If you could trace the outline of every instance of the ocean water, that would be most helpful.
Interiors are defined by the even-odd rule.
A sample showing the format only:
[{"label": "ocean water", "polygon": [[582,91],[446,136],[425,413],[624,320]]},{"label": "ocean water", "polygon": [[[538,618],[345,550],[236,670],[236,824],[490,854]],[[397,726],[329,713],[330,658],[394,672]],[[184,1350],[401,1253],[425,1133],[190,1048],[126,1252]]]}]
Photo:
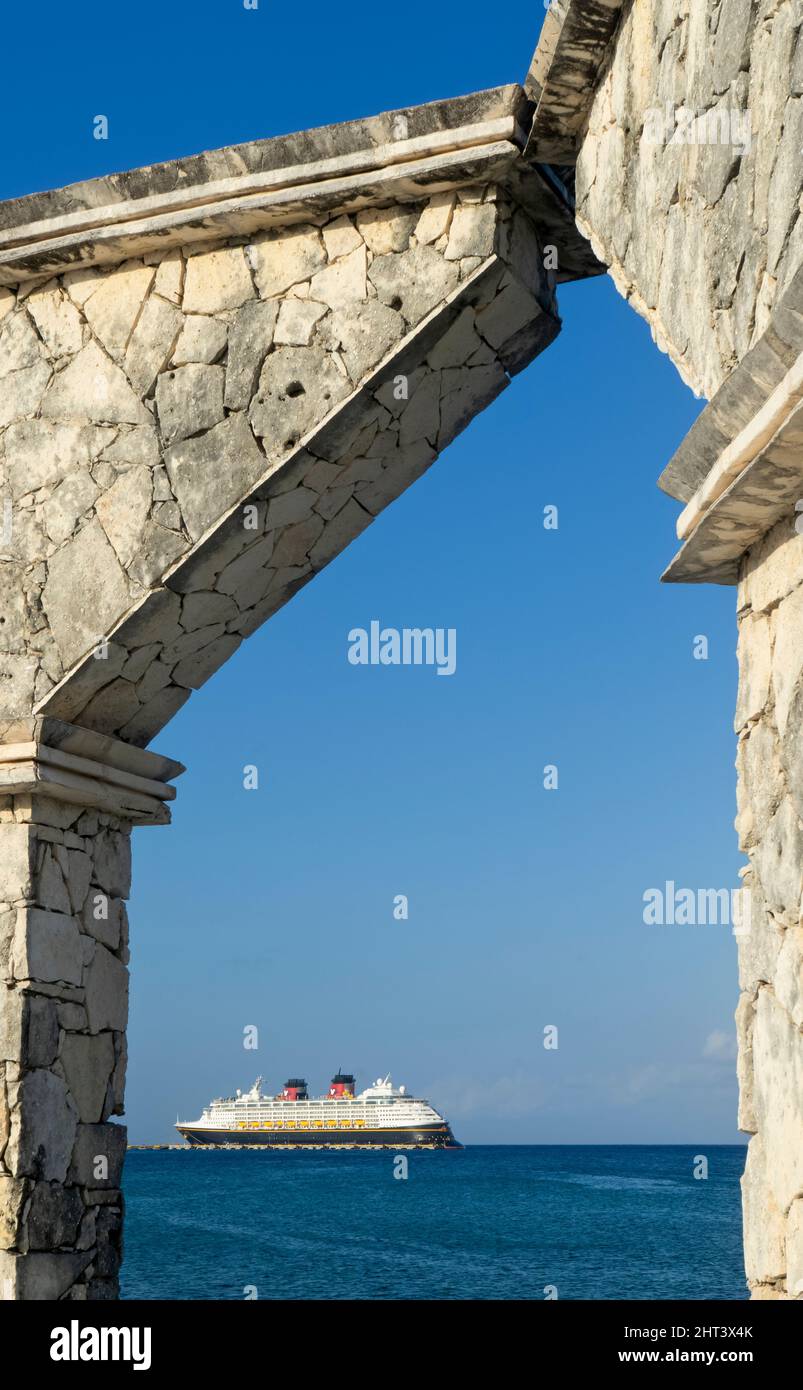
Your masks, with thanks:
[{"label": "ocean water", "polygon": [[[259,1299],[545,1299],[545,1287],[555,1285],[559,1299],[746,1299],[742,1254],[739,1180],[746,1159],[744,1146],[472,1146],[460,1151],[407,1152],[408,1177],[395,1178],[396,1156],[391,1152],[131,1151],[125,1166],[126,1243],[121,1296],[131,1299]],[[693,1178],[695,1155],[707,1154],[708,1178]]]}]

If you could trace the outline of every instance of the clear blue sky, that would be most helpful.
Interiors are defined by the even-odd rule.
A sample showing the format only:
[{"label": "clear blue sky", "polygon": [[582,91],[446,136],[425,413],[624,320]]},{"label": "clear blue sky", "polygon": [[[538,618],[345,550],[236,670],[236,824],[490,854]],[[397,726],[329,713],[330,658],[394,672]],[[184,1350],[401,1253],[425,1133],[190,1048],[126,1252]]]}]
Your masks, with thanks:
[{"label": "clear blue sky", "polygon": [[[734,831],[735,596],[729,589],[661,587],[657,578],[673,551],[676,508],[654,482],[700,408],[607,279],[564,288],[562,336],[363,536],[251,640],[156,740],[155,747],[187,763],[171,829],[136,830],[128,1121],[132,1141],[169,1140],[176,1111],[192,1119],[206,1100],[263,1074],[276,1087],[294,1072],[321,1088],[339,1065],[367,1080],[387,1071],[446,1110],[459,1137],[476,1142],[729,1142],[736,1137],[732,1015],[737,995],[734,941],[727,927],[645,927],[641,895],[669,879],[689,887],[736,887],[739,863]],[[365,11],[324,5],[245,8],[236,0],[66,8],[48,0],[36,7],[35,85],[30,15],[13,9],[6,18],[3,94],[5,141],[2,198],[215,147],[522,79],[540,27],[540,6],[515,7],[493,24],[478,0],[445,11],[421,0]],[[427,668],[356,668],[346,661],[348,630],[370,623],[457,628],[458,673],[445,680]],[[559,791],[542,789],[544,764],[559,765]],[[544,505],[559,505],[559,531],[542,529]],[[394,921],[393,896],[409,895],[410,920]],[[259,791],[243,790],[243,765],[259,766]],[[260,1051],[243,1051],[243,1028],[258,1025]],[[93,140],[93,117],[108,116],[110,140]],[[709,661],[692,659],[693,638],[708,635]],[[559,1026],[559,1050],[543,1049],[543,1027]]]}]

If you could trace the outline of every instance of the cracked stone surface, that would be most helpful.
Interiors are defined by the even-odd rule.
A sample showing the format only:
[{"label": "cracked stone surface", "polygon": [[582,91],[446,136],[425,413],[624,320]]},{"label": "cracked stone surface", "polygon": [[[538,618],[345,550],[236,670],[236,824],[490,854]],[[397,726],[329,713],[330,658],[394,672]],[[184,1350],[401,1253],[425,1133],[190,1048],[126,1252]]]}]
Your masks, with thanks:
[{"label": "cracked stone surface", "polygon": [[754,1298],[800,1298],[803,1248],[799,1201],[803,1185],[803,937],[800,924],[803,905],[803,765],[799,733],[803,701],[803,543],[791,521],[780,522],[742,562],[739,587],[739,689],[735,725],[738,737],[737,828],[740,846],[750,860],[744,881],[753,898],[749,933],[738,937],[741,998],[736,1020],[739,1043],[740,1126],[752,1135],[743,1185],[746,1271]]},{"label": "cracked stone surface", "polygon": [[122,1197],[120,1186],[127,1131],[113,1120],[123,1110],[128,994],[127,923],[124,900],[129,888],[129,829],[114,819],[43,797],[0,797],[0,1086],[0,1278],[9,1281],[13,1296],[27,1298],[105,1299],[116,1296],[122,1247]]}]

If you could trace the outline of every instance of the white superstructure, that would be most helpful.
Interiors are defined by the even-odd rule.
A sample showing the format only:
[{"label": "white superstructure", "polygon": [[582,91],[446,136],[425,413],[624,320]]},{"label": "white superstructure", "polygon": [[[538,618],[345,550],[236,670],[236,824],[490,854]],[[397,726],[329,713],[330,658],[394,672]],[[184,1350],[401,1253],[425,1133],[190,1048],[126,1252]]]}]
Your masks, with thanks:
[{"label": "white superstructure", "polygon": [[373,1130],[412,1129],[444,1124],[444,1118],[428,1101],[407,1095],[404,1086],[394,1087],[389,1074],[356,1095],[345,1093],[309,1098],[287,1096],[287,1088],[276,1096],[262,1093],[262,1077],[258,1078],[250,1091],[226,1098],[217,1098],[205,1107],[199,1120],[192,1122],[178,1122],[178,1128],[191,1128],[195,1133],[205,1130],[216,1132],[242,1129],[293,1130]]}]

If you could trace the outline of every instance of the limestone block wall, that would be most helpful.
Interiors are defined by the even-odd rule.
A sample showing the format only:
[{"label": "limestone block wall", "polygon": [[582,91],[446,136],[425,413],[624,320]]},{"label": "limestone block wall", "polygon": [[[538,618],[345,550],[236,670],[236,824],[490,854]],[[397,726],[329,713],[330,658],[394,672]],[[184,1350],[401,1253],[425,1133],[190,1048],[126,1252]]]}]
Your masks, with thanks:
[{"label": "limestone block wall", "polygon": [[737,1015],[740,1091],[740,1127],[751,1134],[743,1185],[746,1273],[754,1298],[803,1298],[803,867],[803,537],[796,535],[792,518],[784,518],[743,558],[739,588],[739,690],[736,723],[738,738],[738,828],[741,847],[750,858],[744,882],[752,894],[751,931],[739,939],[740,1000]]},{"label": "limestone block wall", "polygon": [[803,12],[796,0],[629,0],[593,101],[576,165],[577,222],[610,270],[620,291],[649,322],[657,344],[672,357],[685,381],[708,399],[766,329],[773,304],[803,259],[803,221],[800,217],[803,135]]},{"label": "limestone block wall", "polygon": [[0,797],[0,1297],[31,1299],[99,1299],[116,1297],[121,1250],[123,1200],[120,1188],[126,1130],[111,1119],[123,1112],[128,994],[128,931],[125,904],[130,885],[129,828],[115,818],[36,794]]},{"label": "limestone block wall", "polygon": [[487,185],[437,193],[416,203],[373,207],[220,242],[152,254],[112,267],[80,269],[0,293],[0,496],[10,503],[11,533],[0,552],[3,611],[0,708],[7,719],[38,709],[143,746],[247,636],[363,529],[558,330],[553,284],[528,216]]}]

